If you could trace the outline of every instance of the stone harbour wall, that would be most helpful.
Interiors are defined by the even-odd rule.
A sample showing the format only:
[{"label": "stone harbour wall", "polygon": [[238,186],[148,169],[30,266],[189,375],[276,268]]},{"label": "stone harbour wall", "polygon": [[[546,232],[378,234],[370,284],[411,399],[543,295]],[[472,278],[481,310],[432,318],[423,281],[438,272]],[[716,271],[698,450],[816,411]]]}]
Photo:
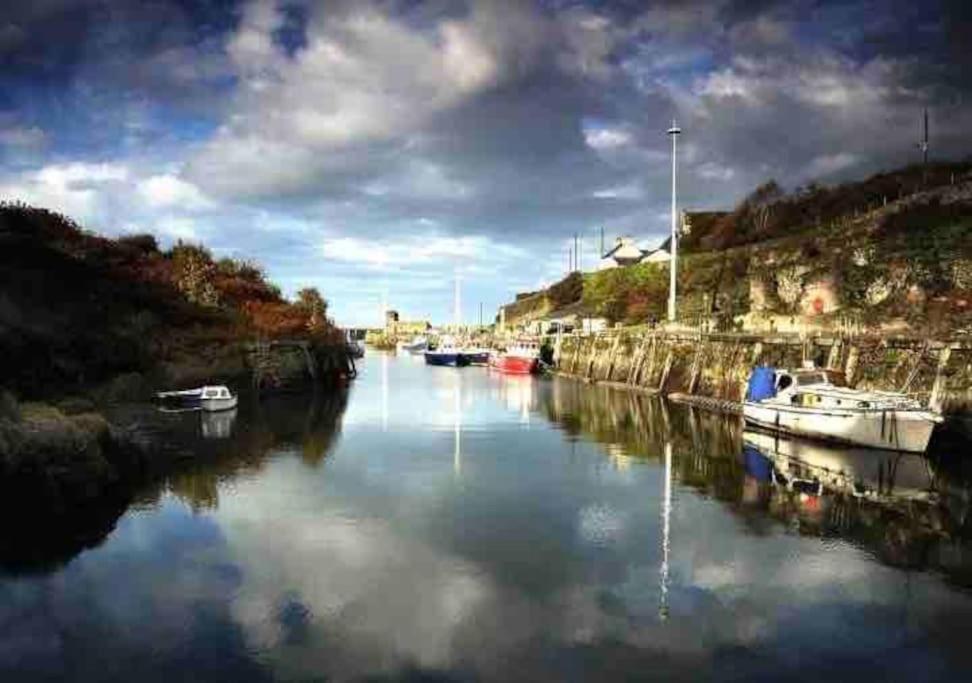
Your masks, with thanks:
[{"label": "stone harbour wall", "polygon": [[609,383],[662,395],[685,394],[732,401],[742,401],[750,371],[755,365],[763,363],[782,368],[799,368],[806,360],[841,374],[848,385],[857,388],[904,392],[946,413],[972,413],[972,340],[943,340],[935,341],[905,338],[776,335],[680,333],[633,329],[616,329],[592,335],[566,335],[552,339],[558,372],[589,381]]}]

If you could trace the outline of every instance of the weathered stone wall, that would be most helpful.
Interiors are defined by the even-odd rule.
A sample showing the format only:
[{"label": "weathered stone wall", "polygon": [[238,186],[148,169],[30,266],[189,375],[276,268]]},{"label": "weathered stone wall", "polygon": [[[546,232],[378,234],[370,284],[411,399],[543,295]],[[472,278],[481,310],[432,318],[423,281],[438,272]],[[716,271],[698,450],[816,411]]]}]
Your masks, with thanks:
[{"label": "weathered stone wall", "polygon": [[828,336],[802,338],[794,335],[684,334],[626,329],[591,335],[571,335],[553,340],[559,370],[563,373],[592,381],[618,383],[638,389],[665,394],[682,393],[736,401],[743,399],[749,374],[754,365],[764,363],[778,367],[796,368],[811,359],[817,366],[841,372],[848,385],[861,388],[906,392],[949,413],[972,412],[972,341],[932,341],[898,338],[847,338]]}]

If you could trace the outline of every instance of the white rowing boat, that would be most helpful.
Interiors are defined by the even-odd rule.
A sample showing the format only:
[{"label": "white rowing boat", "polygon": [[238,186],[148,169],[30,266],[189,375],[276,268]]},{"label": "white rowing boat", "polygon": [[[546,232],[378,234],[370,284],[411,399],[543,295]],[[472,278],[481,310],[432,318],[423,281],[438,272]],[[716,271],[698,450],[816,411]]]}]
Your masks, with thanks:
[{"label": "white rowing boat", "polygon": [[156,397],[160,402],[162,410],[169,412],[180,412],[190,410],[201,410],[207,412],[215,412],[231,410],[237,407],[238,399],[226,386],[220,385],[206,386],[188,390],[156,392]]}]

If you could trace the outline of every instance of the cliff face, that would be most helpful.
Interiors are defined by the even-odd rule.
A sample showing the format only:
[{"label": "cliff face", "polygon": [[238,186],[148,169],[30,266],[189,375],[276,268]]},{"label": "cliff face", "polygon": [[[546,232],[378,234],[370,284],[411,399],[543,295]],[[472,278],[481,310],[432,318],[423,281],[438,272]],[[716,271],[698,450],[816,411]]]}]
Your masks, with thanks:
[{"label": "cliff face", "polygon": [[[947,335],[972,328],[972,165],[942,164],[926,172],[912,168],[833,188],[808,187],[789,195],[770,185],[761,187],[732,212],[705,214],[707,220],[693,220],[682,240],[678,271],[679,318],[690,325],[705,323],[717,329],[847,328]],[[582,275],[583,283],[576,300],[585,310],[614,322],[636,324],[664,318],[668,294],[668,264],[643,264]],[[562,283],[505,307],[507,324],[552,314],[572,302],[555,301],[552,292],[565,290]]]}]

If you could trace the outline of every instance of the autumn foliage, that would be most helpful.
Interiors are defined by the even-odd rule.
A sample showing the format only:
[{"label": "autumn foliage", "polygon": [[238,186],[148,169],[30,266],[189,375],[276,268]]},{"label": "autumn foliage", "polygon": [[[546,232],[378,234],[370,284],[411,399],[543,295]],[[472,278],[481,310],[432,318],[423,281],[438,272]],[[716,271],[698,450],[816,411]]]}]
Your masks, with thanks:
[{"label": "autumn foliage", "polygon": [[238,259],[215,259],[205,246],[179,242],[168,250],[161,249],[153,236],[143,234],[109,238],[88,232],[71,219],[51,211],[17,203],[0,203],[0,299],[0,379],[17,377],[16,385],[26,387],[84,384],[125,372],[146,370],[161,360],[179,357],[200,357],[200,344],[218,347],[255,338],[293,338],[340,339],[340,333],[327,318],[327,301],[314,289],[303,290],[293,303],[284,298],[258,265]]}]

